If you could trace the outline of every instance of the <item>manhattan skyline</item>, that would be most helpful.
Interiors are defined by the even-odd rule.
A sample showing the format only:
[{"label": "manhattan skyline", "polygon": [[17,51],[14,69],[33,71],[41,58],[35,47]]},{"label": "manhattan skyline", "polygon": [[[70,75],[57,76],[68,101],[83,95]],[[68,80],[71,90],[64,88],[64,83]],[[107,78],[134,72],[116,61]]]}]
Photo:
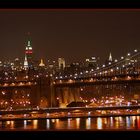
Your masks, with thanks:
[{"label": "manhattan skyline", "polygon": [[109,10],[97,9],[91,10],[61,9],[53,9],[49,10],[45,9],[39,10],[40,9],[28,10],[23,9],[19,10],[7,10],[1,10],[0,13],[1,22],[0,25],[0,45],[0,59],[13,59],[17,57],[24,60],[24,53],[26,41],[28,37],[28,31],[31,37],[34,56],[37,59],[43,58],[46,62],[47,59],[56,59],[59,57],[64,57],[67,62],[79,61],[92,56],[100,57],[101,61],[104,62],[104,60],[108,58],[110,51],[112,54],[113,58],[117,58],[123,55],[126,55],[126,52],[130,52],[135,49],[139,49],[140,43],[139,38],[140,26],[140,11],[136,10]]}]

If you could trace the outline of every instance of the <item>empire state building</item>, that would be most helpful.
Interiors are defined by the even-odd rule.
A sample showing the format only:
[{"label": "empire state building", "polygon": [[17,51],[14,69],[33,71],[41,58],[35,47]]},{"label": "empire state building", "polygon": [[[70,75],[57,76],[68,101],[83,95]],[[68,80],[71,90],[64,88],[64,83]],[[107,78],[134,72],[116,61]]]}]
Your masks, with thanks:
[{"label": "empire state building", "polygon": [[[33,51],[30,38],[28,38],[27,43],[25,47],[25,52],[26,60],[28,64],[28,68],[32,68],[33,66],[33,61],[32,57],[33,55]],[[26,65],[26,67],[27,67],[27,66]]]}]

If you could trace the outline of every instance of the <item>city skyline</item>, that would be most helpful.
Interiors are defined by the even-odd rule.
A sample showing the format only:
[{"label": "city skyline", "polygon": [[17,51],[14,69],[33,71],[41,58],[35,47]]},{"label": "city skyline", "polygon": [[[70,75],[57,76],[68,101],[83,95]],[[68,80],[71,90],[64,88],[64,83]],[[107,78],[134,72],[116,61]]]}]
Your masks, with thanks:
[{"label": "city skyline", "polygon": [[[131,132],[140,131],[140,46],[139,36],[140,30],[140,10],[128,9],[0,9],[0,73],[0,131],[24,131],[33,132],[42,131],[46,134],[55,131],[67,132],[67,131],[79,133],[78,131],[96,132],[123,131]],[[70,138],[62,135],[64,139]],[[107,137],[111,135],[105,134]],[[52,135],[48,135],[50,136],[52,140]]]},{"label": "city skyline", "polygon": [[27,38],[27,33],[30,32],[32,42],[34,57],[38,59],[44,58],[45,60],[50,59],[56,59],[62,56],[68,63],[70,62],[84,60],[85,58],[93,56],[100,57],[102,63],[108,58],[110,51],[112,54],[113,58],[117,58],[126,53],[139,48],[140,44],[139,39],[139,33],[140,29],[139,25],[140,21],[139,19],[140,15],[140,11],[136,10],[87,10],[76,10],[68,9],[70,10],[60,9],[53,9],[49,10],[0,10],[0,17],[2,20],[0,24],[0,28],[1,32],[0,37],[0,41],[1,45],[0,50],[1,59],[13,59],[17,57],[24,59],[24,51]]}]

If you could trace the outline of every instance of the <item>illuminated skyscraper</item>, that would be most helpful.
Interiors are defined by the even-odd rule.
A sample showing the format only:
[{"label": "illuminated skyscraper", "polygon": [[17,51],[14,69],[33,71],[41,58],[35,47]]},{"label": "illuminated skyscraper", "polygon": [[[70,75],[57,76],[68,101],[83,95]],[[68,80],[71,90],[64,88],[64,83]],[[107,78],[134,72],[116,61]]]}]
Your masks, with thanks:
[{"label": "illuminated skyscraper", "polygon": [[30,69],[33,65],[33,58],[32,60],[33,51],[31,43],[31,40],[29,35],[28,33],[28,38],[27,43],[25,49],[25,57],[27,57],[28,65],[28,66]]},{"label": "illuminated skyscraper", "polygon": [[41,59],[41,61],[39,65],[40,67],[44,67],[45,65],[43,61],[43,59]]},{"label": "illuminated skyscraper", "polygon": [[28,63],[26,54],[25,54],[24,67],[26,70],[28,67]]},{"label": "illuminated skyscraper", "polygon": [[110,51],[109,60],[111,63],[112,61],[112,56]]},{"label": "illuminated skyscraper", "polygon": [[110,64],[114,61],[113,60],[112,56],[111,51],[107,60],[106,58],[105,65],[112,65]]}]

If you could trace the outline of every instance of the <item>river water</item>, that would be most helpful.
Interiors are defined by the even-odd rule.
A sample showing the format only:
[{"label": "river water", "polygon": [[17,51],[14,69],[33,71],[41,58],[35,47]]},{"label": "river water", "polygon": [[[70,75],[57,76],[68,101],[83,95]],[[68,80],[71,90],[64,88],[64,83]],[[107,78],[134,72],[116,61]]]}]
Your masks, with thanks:
[{"label": "river water", "polygon": [[85,118],[71,118],[53,119],[48,119],[30,120],[24,120],[0,121],[0,130],[76,130],[74,129],[79,130],[119,130],[123,129],[128,130],[140,130],[140,116],[128,116],[124,117],[101,117],[89,118],[91,117]]}]

